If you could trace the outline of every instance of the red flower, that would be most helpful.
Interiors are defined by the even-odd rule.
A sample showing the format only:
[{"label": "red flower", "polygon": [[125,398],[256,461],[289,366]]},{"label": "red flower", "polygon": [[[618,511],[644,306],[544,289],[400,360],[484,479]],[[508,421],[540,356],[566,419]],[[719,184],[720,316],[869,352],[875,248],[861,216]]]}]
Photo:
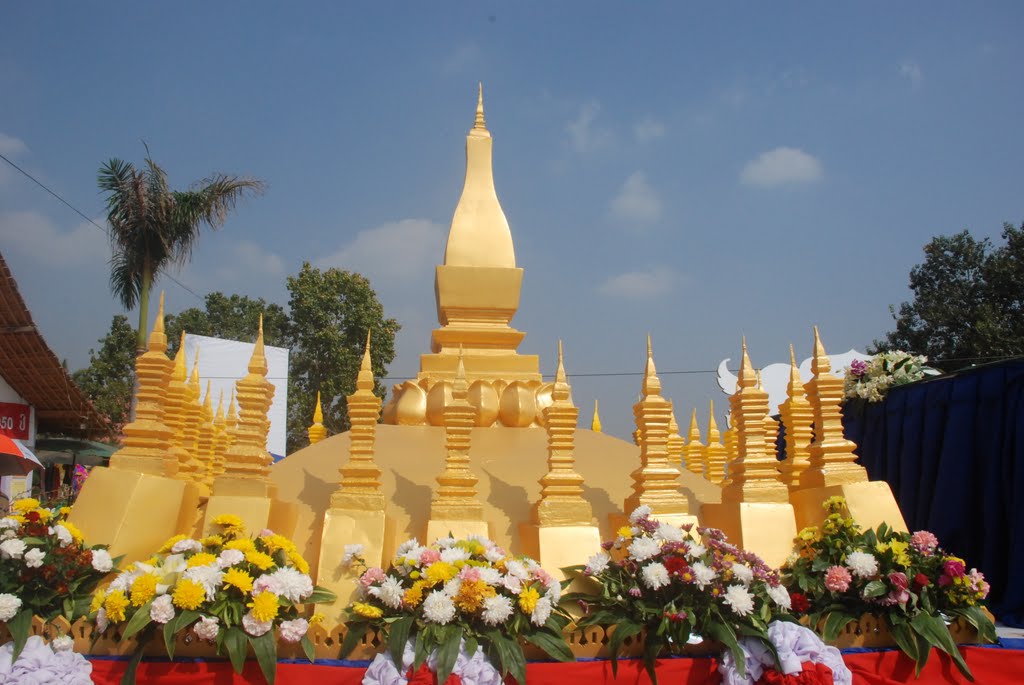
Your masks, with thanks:
[{"label": "red flower", "polygon": [[664,565],[670,575],[676,576],[688,570],[688,564],[681,556],[669,556],[664,560]]},{"label": "red flower", "polygon": [[792,610],[797,613],[804,613],[808,611],[810,607],[810,604],[805,594],[798,592],[791,592],[790,594],[791,606]]},{"label": "red flower", "polygon": [[34,523],[39,521],[40,517],[39,513],[36,511],[31,511],[26,514],[27,521]]},{"label": "red flower", "polygon": [[930,585],[931,584],[929,578],[923,573],[919,573],[914,576],[913,582],[915,589],[919,590]]}]

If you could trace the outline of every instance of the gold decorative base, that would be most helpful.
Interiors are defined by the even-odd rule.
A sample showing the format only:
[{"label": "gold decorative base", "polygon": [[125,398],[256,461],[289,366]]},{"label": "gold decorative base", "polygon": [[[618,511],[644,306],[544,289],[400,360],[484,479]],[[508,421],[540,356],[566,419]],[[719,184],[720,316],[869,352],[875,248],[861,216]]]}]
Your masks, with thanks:
[{"label": "gold decorative base", "polygon": [[288,537],[292,535],[297,517],[297,510],[293,504],[281,502],[271,497],[254,497],[238,495],[213,495],[209,499],[200,531],[203,535],[215,532],[211,527],[213,519],[220,515],[231,514],[241,518],[246,529],[251,534],[267,529]]},{"label": "gold decorative base", "polygon": [[699,514],[703,525],[720,529],[726,534],[730,542],[759,556],[765,563],[774,568],[780,567],[793,550],[793,541],[797,532],[794,508],[790,503],[760,502],[735,502],[703,505]]},{"label": "gold decorative base", "polygon": [[897,503],[887,482],[883,481],[870,481],[798,490],[792,493],[790,500],[795,510],[798,530],[808,526],[818,526],[825,520],[826,512],[821,504],[828,498],[834,496],[844,496],[852,518],[863,527],[874,528],[884,522],[896,531],[907,531],[907,526]]},{"label": "gold decorative base", "polygon": [[451,536],[457,539],[461,539],[473,535],[491,538],[490,524],[484,521],[445,519],[430,519],[426,528],[426,535],[423,542],[428,545],[441,538]]},{"label": "gold decorative base", "polygon": [[324,612],[328,624],[343,622],[342,610],[351,602],[353,593],[358,583],[358,573],[341,566],[345,545],[360,544],[364,546],[363,557],[368,567],[385,567],[394,554],[395,524],[381,511],[373,511],[331,508],[325,513],[319,557],[315,574],[318,584],[334,591],[339,599],[331,606],[321,605],[317,609]]},{"label": "gold decorative base", "polygon": [[123,565],[150,557],[169,538],[180,533],[192,533],[191,526],[198,503],[198,495],[194,487],[180,480],[147,474],[99,467],[94,469],[85,483],[68,519],[82,531],[91,544],[109,544],[111,556],[124,555]]},{"label": "gold decorative base", "polygon": [[519,524],[520,544],[524,553],[539,562],[544,569],[562,581],[567,577],[561,570],[566,567],[586,563],[588,558],[601,551],[601,536],[597,526],[539,526],[535,524]]}]

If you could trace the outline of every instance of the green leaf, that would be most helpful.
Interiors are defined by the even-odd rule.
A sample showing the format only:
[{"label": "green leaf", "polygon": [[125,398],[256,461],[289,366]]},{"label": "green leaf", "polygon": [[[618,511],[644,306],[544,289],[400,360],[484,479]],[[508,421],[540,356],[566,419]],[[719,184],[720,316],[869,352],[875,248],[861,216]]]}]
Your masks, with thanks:
[{"label": "green leaf", "polygon": [[931,644],[936,646],[943,651],[949,654],[963,675],[971,682],[975,681],[962,655],[957,648],[947,628],[942,619],[936,616],[920,613],[911,620],[911,627]]},{"label": "green leaf", "polygon": [[152,604],[152,599],[137,609],[135,613],[129,620],[126,625],[122,636],[122,640],[129,639],[149,625],[152,621],[150,614],[150,608]]},{"label": "green leaf", "polygon": [[476,652],[479,647],[478,643],[476,638],[470,635],[465,635],[465,650],[467,658],[472,658]]},{"label": "green leaf", "polygon": [[17,660],[23,650],[29,636],[33,612],[32,608],[26,608],[21,611],[6,623],[8,629],[14,641],[14,647],[12,655],[12,663]]},{"label": "green leaf", "polygon": [[239,627],[234,627],[227,629],[224,633],[224,645],[227,650],[233,669],[235,673],[241,673],[243,668],[246,656],[248,643],[246,634]]},{"label": "green leaf", "polygon": [[341,647],[340,658],[344,659],[353,651],[367,633],[370,625],[367,622],[359,621],[357,622],[350,622],[346,623],[346,634]]},{"label": "green leaf", "polygon": [[907,624],[890,624],[890,632],[898,646],[908,657],[917,663],[919,656],[918,644],[914,633]]},{"label": "green leaf", "polygon": [[562,662],[569,662],[574,661],[574,657],[565,640],[562,634],[555,634],[546,630],[541,630],[533,633],[529,633],[524,636],[527,641],[543,650],[547,655],[556,660]]},{"label": "green leaf", "polygon": [[408,615],[397,620],[391,624],[388,639],[388,645],[391,656],[394,663],[400,673],[403,669],[403,656],[405,647],[414,624],[414,616]]},{"label": "green leaf", "polygon": [[834,610],[826,617],[823,633],[823,637],[826,642],[834,641],[846,625],[856,618],[850,614],[839,610]]},{"label": "green leaf", "polygon": [[866,599],[869,599],[883,596],[889,591],[885,583],[879,580],[874,580],[867,583],[861,595]]},{"label": "green leaf", "polygon": [[429,626],[419,631],[418,630],[414,650],[414,663],[413,668],[414,672],[418,671],[429,655],[432,648],[428,639],[429,631]]},{"label": "green leaf", "polygon": [[174,638],[176,633],[176,620],[172,620],[164,624],[162,631],[165,647],[169,659],[173,661],[176,644]]},{"label": "green leaf", "polygon": [[332,603],[337,600],[337,595],[332,591],[326,588],[320,586],[316,586],[311,595],[303,602],[309,604],[323,604]]},{"label": "green leaf", "polygon": [[981,608],[976,606],[961,608],[952,613],[963,618],[977,630],[979,639],[984,642],[995,643],[998,641],[994,624],[992,622]]},{"label": "green leaf", "polygon": [[273,629],[258,637],[247,636],[249,644],[251,644],[261,670],[269,685],[274,685],[276,674],[277,659],[276,656],[276,639]]},{"label": "green leaf", "polygon": [[450,674],[458,656],[461,644],[463,631],[461,627],[457,625],[450,625],[445,627],[442,633],[442,640],[437,652],[437,679],[439,683],[444,683]]},{"label": "green leaf", "polygon": [[135,685],[136,681],[136,675],[138,666],[142,659],[145,646],[145,641],[140,641],[133,652],[121,680],[121,685]]},{"label": "green leaf", "polygon": [[304,635],[300,642],[303,651],[310,663],[315,663],[315,649],[313,644],[308,635]]},{"label": "green leaf", "polygon": [[709,637],[723,643],[732,653],[738,672],[741,677],[745,677],[745,656],[733,630],[728,624],[716,621],[711,621],[706,624],[705,629]]},{"label": "green leaf", "polygon": [[617,675],[617,658],[623,642],[626,638],[632,637],[640,633],[641,629],[640,625],[636,623],[627,621],[623,621],[616,625],[609,639],[608,646],[611,658],[613,675]]}]

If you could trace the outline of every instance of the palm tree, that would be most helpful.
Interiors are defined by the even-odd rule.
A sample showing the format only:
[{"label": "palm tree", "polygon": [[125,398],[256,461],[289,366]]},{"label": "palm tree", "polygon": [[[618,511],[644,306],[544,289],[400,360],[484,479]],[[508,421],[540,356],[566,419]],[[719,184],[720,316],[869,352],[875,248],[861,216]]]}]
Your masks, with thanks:
[{"label": "palm tree", "polygon": [[131,163],[116,159],[109,160],[99,169],[98,180],[100,191],[107,194],[107,218],[112,249],[110,284],[112,292],[128,310],[139,307],[139,322],[137,344],[139,355],[145,350],[149,298],[152,284],[171,265],[182,266],[189,262],[195,244],[204,225],[213,230],[220,229],[239,199],[248,194],[261,194],[265,187],[260,180],[217,173],[195,184],[187,191],[170,190],[164,170],[148,156],[148,147],[144,168],[138,169]]}]

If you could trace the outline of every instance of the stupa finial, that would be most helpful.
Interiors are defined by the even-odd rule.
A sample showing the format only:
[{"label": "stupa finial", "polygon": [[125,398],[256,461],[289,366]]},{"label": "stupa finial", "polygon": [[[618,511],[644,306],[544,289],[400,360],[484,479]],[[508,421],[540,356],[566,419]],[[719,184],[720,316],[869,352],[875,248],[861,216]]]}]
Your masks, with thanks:
[{"label": "stupa finial", "polygon": [[321,400],[321,394],[318,390],[313,418],[314,424],[321,423],[323,422],[323,414]]},{"label": "stupa finial", "polygon": [[750,360],[744,335],[742,338],[742,354],[740,367],[737,384],[739,389],[750,387],[756,387],[757,381],[757,377]]},{"label": "stupa finial", "polygon": [[558,340],[558,349],[557,366],[552,389],[552,399],[556,402],[563,402],[568,400],[570,395],[570,388],[564,367],[563,358],[563,350],[562,341]]},{"label": "stupa finial", "polygon": [[215,418],[218,423],[222,424],[225,418],[224,410],[223,395],[223,388],[219,392],[217,408],[215,414]]},{"label": "stupa finial", "polygon": [[165,334],[164,319],[164,293],[162,290],[159,300],[158,310],[152,331],[148,338],[148,351],[164,352],[167,348],[167,339]]},{"label": "stupa finial", "polygon": [[477,105],[474,125],[473,129],[487,132],[484,113],[483,90],[481,80],[478,84],[478,101]]},{"label": "stupa finial", "polygon": [[198,402],[198,399],[200,388],[199,363],[200,353],[200,349],[197,345],[194,359],[191,373],[189,377],[188,384],[195,394],[195,398]]},{"label": "stupa finial", "polygon": [[203,405],[205,411],[209,411],[210,415],[213,415],[212,395],[211,386],[211,381],[209,378],[207,382],[205,395]]},{"label": "stupa finial", "polygon": [[258,333],[254,348],[253,353],[248,366],[248,372],[265,376],[268,371],[268,367],[265,354],[263,323],[263,314],[259,314]]},{"label": "stupa finial", "polygon": [[647,336],[647,357],[642,387],[642,392],[643,396],[653,396],[660,395],[661,389],[660,379],[657,376],[655,364],[653,358],[651,337],[649,333]]},{"label": "stupa finial", "polygon": [[357,378],[356,387],[360,390],[372,390],[374,386],[374,382],[370,352],[371,330],[367,331],[367,339]]},{"label": "stupa finial", "polygon": [[174,357],[174,365],[171,378],[183,382],[186,382],[188,375],[185,356],[185,342],[186,332],[183,330],[181,334],[179,346]]},{"label": "stupa finial", "polygon": [[598,401],[599,400],[595,399],[594,406],[594,412],[591,427],[592,432],[602,433],[602,427],[599,415],[599,410]]},{"label": "stupa finial", "polygon": [[812,373],[816,376],[820,373],[825,373],[829,372],[831,368],[830,361],[826,353],[822,343],[817,325],[814,325],[814,351],[812,359]]}]

